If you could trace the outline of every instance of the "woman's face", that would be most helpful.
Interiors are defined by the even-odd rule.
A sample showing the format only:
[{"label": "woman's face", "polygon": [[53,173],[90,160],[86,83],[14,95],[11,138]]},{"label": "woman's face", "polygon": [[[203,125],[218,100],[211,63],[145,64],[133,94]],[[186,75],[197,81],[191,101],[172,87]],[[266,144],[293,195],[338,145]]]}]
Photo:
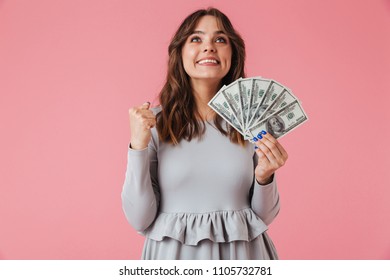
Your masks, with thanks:
[{"label": "woman's face", "polygon": [[213,16],[208,15],[201,17],[194,31],[187,39],[182,49],[182,59],[185,70],[192,80],[203,79],[211,79],[219,82],[229,71],[231,65],[232,49],[228,37],[218,27],[217,19]]}]

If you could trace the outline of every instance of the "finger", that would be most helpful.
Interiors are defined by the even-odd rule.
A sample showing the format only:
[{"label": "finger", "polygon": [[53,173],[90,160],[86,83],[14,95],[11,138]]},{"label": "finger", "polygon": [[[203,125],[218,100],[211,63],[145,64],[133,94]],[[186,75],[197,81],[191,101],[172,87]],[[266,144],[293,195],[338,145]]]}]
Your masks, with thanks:
[{"label": "finger", "polygon": [[146,129],[150,129],[154,127],[155,125],[155,123],[149,123],[146,125]]},{"label": "finger", "polygon": [[261,149],[257,146],[255,146],[255,151],[258,157],[258,163],[262,163],[269,164],[269,160],[267,156],[265,154],[262,149]]},{"label": "finger", "polygon": [[259,141],[262,143],[272,152],[273,156],[277,159],[282,158],[282,156],[281,152],[278,147],[276,143],[272,142],[268,138],[264,137]]},{"label": "finger", "polygon": [[141,107],[140,105],[140,109],[144,109],[148,110],[150,106],[151,103],[149,101],[145,102]]},{"label": "finger", "polygon": [[142,123],[145,127],[150,128],[155,126],[156,124],[156,119],[154,118],[155,119],[148,118],[150,119],[144,118],[142,121]]},{"label": "finger", "polygon": [[267,139],[271,142],[275,144],[284,158],[287,158],[288,156],[286,151],[280,143],[269,133],[264,133],[266,134],[262,134],[263,137]]},{"label": "finger", "polygon": [[287,161],[288,155],[288,154],[281,144],[280,145],[279,143],[278,148],[282,155],[285,161],[286,159]]},{"label": "finger", "polygon": [[278,142],[271,134],[266,132],[267,131],[262,130],[258,135],[258,139],[266,138],[267,139],[271,142],[275,144],[275,146]]},{"label": "finger", "polygon": [[272,136],[272,134],[265,132],[263,135],[263,136],[272,142],[276,144],[277,143],[277,139]]},{"label": "finger", "polygon": [[269,133],[267,133],[263,136],[268,139],[272,142],[275,143],[275,144],[278,148],[284,159],[284,161],[287,160],[288,156],[288,154],[284,148],[277,139],[276,139]]},{"label": "finger", "polygon": [[259,143],[263,143],[273,154],[275,158],[280,158],[282,155],[281,151],[280,151],[278,146],[281,146],[273,136],[266,132],[267,131],[261,130],[263,131],[259,132],[257,136],[255,137]]},{"label": "finger", "polygon": [[273,164],[277,162],[277,161],[276,157],[271,149],[261,141],[258,141],[257,143],[257,147],[262,151],[267,158],[270,163]]},{"label": "finger", "polygon": [[132,108],[129,110],[129,114],[139,118],[154,118],[156,117],[152,111],[148,109],[143,109],[144,107],[144,105],[141,106],[137,108]]},{"label": "finger", "polygon": [[141,114],[140,114],[137,116],[141,119],[150,120],[156,120],[156,116],[152,113],[148,114],[150,113],[143,113]]}]

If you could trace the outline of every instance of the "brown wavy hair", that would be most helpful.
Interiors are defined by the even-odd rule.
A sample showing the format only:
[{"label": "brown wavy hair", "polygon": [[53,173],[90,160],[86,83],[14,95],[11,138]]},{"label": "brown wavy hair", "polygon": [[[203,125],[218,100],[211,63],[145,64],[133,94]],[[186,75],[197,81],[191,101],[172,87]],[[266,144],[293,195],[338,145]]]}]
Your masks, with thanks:
[{"label": "brown wavy hair", "polygon": [[[171,143],[176,145],[183,139],[190,141],[191,139],[202,136],[205,131],[205,125],[204,121],[199,121],[199,114],[196,105],[189,77],[184,68],[182,60],[182,49],[187,39],[193,32],[198,22],[203,16],[210,15],[216,17],[219,26],[229,39],[232,50],[231,66],[229,71],[222,80],[220,86],[227,85],[241,77],[245,77],[244,69],[245,55],[245,45],[243,40],[240,35],[236,32],[227,16],[217,9],[213,8],[208,8],[195,11],[186,18],[184,20],[176,32],[172,39],[168,49],[169,55],[167,76],[166,81],[159,95],[159,102],[162,108],[161,112],[157,114],[157,123],[156,127],[161,141]],[[223,134],[229,137],[232,142],[245,145],[245,141],[241,135],[228,124],[226,131],[222,126],[222,119],[217,113],[214,119],[215,127]]]}]

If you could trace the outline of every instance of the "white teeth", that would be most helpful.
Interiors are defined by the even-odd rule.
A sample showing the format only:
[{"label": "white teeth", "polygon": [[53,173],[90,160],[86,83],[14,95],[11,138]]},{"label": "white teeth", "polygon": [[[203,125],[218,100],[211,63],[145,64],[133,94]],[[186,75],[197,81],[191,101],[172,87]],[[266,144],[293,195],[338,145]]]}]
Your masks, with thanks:
[{"label": "white teeth", "polygon": [[218,64],[219,63],[215,60],[209,59],[204,59],[206,60],[202,60],[197,63],[201,64],[210,63]]}]

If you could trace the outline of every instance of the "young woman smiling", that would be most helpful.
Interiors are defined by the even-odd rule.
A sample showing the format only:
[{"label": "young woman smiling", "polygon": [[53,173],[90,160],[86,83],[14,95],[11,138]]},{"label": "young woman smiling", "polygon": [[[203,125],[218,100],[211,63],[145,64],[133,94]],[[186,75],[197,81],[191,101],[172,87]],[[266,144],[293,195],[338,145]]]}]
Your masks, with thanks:
[{"label": "young woman smiling", "polygon": [[222,86],[244,76],[245,46],[241,37],[234,29],[229,19],[216,8],[195,11],[185,19],[174,36],[169,46],[169,56],[167,80],[159,95],[160,107],[150,108],[150,102],[129,109],[131,135],[125,180],[122,193],[122,205],[129,223],[146,238],[141,259],[278,259],[277,252],[266,230],[279,212],[279,196],[274,173],[287,161],[287,153],[277,140],[267,133],[258,143],[256,151],[251,143],[245,142],[240,134],[210,109],[207,104]]}]

